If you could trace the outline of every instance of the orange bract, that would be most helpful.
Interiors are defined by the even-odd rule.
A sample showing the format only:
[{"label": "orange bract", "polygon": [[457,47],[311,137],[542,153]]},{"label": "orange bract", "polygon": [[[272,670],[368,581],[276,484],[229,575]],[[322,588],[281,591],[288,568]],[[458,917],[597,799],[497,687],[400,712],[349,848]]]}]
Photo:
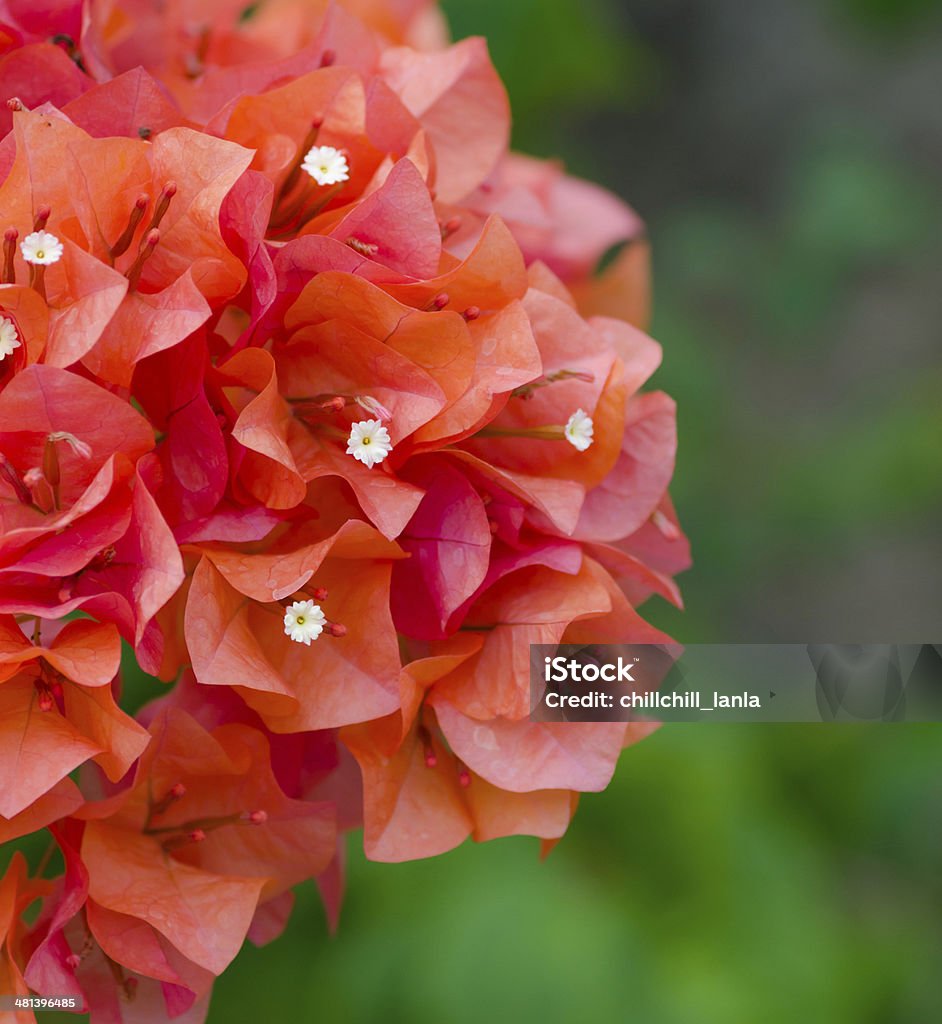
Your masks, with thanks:
[{"label": "orange bract", "polygon": [[[0,886],[0,989],[74,995],[98,1022],[203,1020],[214,978],[232,962],[246,937],[265,943],[285,928],[296,883],[316,879],[333,927],[342,901],[344,833],[362,825],[366,855],[387,862],[434,855],[472,839],[533,834],[549,849],[566,831],[581,793],[605,788],[622,749],[650,731],[635,724],[531,721],[530,645],[670,642],[637,609],[653,593],[680,606],[674,575],[689,565],[689,550],[667,492],[676,450],[675,407],[666,395],[645,390],[662,349],[642,331],[649,310],[647,246],[640,218],[620,200],[551,164],[508,153],[508,99],[481,38],[450,44],[432,0],[166,0],[59,0],[35,8],[13,3],[0,30],[0,74],[16,93],[0,124],[0,528],[0,843],[48,827],[66,866],[57,885],[31,879],[17,858]],[[122,693],[121,644],[150,678],[135,683],[149,701],[130,716]],[[42,896],[41,915],[27,927],[22,904]]]}]

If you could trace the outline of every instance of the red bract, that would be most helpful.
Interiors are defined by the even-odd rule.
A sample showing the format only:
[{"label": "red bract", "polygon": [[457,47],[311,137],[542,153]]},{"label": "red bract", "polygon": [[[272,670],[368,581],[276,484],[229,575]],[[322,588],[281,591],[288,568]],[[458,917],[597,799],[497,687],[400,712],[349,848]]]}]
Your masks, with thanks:
[{"label": "red bract", "polygon": [[180,554],[141,474],[141,459],[154,445],[153,428],[130,405],[78,375],[39,364],[16,375],[0,396],[0,445],[4,472],[0,487],[6,499],[0,506],[0,611],[58,616],[80,608],[115,623],[129,642],[139,645],[154,615],[173,594],[183,578]]},{"label": "red bract", "polygon": [[[427,0],[266,1],[115,0],[34,5],[0,0],[0,73],[14,95],[0,119],[0,810],[0,843],[48,828],[66,866],[61,879],[32,878],[18,857],[0,886],[0,989],[75,997],[99,1024],[203,1020],[214,980],[248,939],[259,944],[280,935],[291,913],[293,885],[315,878],[333,928],[343,899],[344,833],[362,826],[367,856],[389,862],[439,854],[470,838],[536,835],[547,851],[566,831],[581,793],[605,788],[621,751],[650,728],[616,723],[543,723],[530,718],[531,644],[669,642],[637,609],[652,593],[680,605],[674,575],[689,565],[689,551],[668,493],[676,447],[675,408],[667,395],[643,390],[662,354],[647,334],[648,266],[643,224],[623,202],[549,164],[508,153],[508,100],[481,39],[448,44],[437,8]],[[132,716],[122,694],[121,643],[151,679],[150,702]],[[21,913],[35,896],[43,902],[35,920]]]}]

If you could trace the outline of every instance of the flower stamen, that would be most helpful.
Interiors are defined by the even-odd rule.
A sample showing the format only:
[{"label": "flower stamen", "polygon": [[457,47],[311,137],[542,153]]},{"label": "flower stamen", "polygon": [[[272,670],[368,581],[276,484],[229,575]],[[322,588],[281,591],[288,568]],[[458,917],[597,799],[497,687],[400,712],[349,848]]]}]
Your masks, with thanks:
[{"label": "flower stamen", "polygon": [[434,749],[428,729],[423,725],[418,726],[418,737],[423,749],[423,757],[426,768],[433,769],[437,766],[437,756]]},{"label": "flower stamen", "polygon": [[459,216],[454,216],[447,221],[441,224],[441,232],[442,240],[445,241],[452,235],[456,233],[462,227],[462,218]]},{"label": "flower stamen", "polygon": [[172,836],[162,841],[161,845],[164,851],[168,853],[188,845],[205,841],[206,837],[206,833],[203,829],[197,828],[180,835]]},{"label": "flower stamen", "polygon": [[143,217],[149,202],[149,195],[142,193],[137,198],[129,217],[128,223],[121,235],[109,250],[112,265],[117,258],[125,253],[130,246],[137,228]]},{"label": "flower stamen", "polygon": [[44,230],[51,214],[51,209],[47,204],[38,209],[34,217],[33,232],[40,232]]},{"label": "flower stamen", "polygon": [[366,412],[379,419],[388,421],[392,419],[392,415],[391,411],[375,398],[368,395],[358,395],[354,397],[355,403]]},{"label": "flower stamen", "polygon": [[592,419],[582,409],[578,409],[569,419],[565,425],[546,425],[529,428],[513,429],[486,427],[477,432],[476,437],[487,437],[527,438],[541,440],[564,440],[581,452],[587,450],[593,442],[594,427]]},{"label": "flower stamen", "polygon": [[374,243],[365,242],[355,237],[350,237],[345,240],[345,244],[359,254],[371,259],[378,254],[379,247]]},{"label": "flower stamen", "polygon": [[75,454],[83,460],[91,459],[92,453],[91,448],[72,434],[64,431],[51,432],[47,437],[44,449],[43,458],[42,474],[51,489],[54,510],[59,511],[61,507],[59,490],[61,481],[61,471],[57,448],[58,443],[62,442],[67,443]]},{"label": "flower stamen", "polygon": [[158,200],[151,220],[146,231],[151,232],[159,227],[169,207],[171,202],[179,189],[175,181],[169,181],[163,187],[158,197]]},{"label": "flower stamen", "polygon": [[88,564],[87,569],[94,572],[99,572],[108,568],[112,563],[117,555],[116,549],[112,544],[97,553]]},{"label": "flower stamen", "polygon": [[17,241],[19,233],[15,227],[8,227],[4,233],[3,248],[3,262],[2,283],[7,284],[15,284],[15,266],[14,261]]},{"label": "flower stamen", "polygon": [[558,382],[573,379],[590,384],[594,383],[595,379],[594,375],[584,371],[565,369],[560,369],[528,384],[518,387],[511,393],[511,397],[529,399],[536,390]]},{"label": "flower stamen", "polygon": [[[63,245],[56,236],[44,230],[38,230],[28,234],[20,245],[22,256],[30,266],[30,285],[44,301],[46,297],[44,281],[45,267],[59,261],[63,252]],[[38,222],[48,208],[42,208],[37,216]]]},{"label": "flower stamen", "polygon": [[306,137],[302,142],[295,160],[281,188],[280,197],[284,198],[290,193],[298,181],[305,156],[316,144],[318,135],[323,122],[323,118],[317,117],[311,120],[311,126]]},{"label": "flower stamen", "polygon": [[160,241],[160,230],[152,229],[147,235],[140,247],[134,262],[126,273],[129,283],[129,291],[136,288],[146,261],[153,253]]},{"label": "flower stamen", "polygon": [[162,799],[153,804],[148,815],[147,823],[148,827],[153,818],[162,815],[172,806],[180,800],[186,795],[186,787],[184,783],[178,782],[169,789]]},{"label": "flower stamen", "polygon": [[31,491],[14,466],[4,454],[0,453],[0,477],[5,478],[16,494],[19,501],[23,504],[34,506]]},{"label": "flower stamen", "polygon": [[283,238],[299,231],[322,212],[326,207],[345,187],[343,182],[327,190],[311,208],[305,212],[304,207],[305,203],[309,197],[309,190],[306,183],[299,191],[297,197],[290,205],[287,211],[269,224],[274,238]]},{"label": "flower stamen", "polygon": [[239,813],[194,819],[177,825],[162,827],[151,827],[149,818],[143,829],[144,835],[157,836],[165,835],[169,837],[161,841],[161,845],[165,851],[169,852],[187,845],[205,841],[209,833],[228,826],[246,824],[256,826],[264,824],[268,821],[268,814],[263,808]]},{"label": "flower stamen", "polygon": [[52,693],[48,685],[41,680],[37,680],[34,685],[38,695],[38,706],[41,712],[48,713],[54,709],[55,703]]}]

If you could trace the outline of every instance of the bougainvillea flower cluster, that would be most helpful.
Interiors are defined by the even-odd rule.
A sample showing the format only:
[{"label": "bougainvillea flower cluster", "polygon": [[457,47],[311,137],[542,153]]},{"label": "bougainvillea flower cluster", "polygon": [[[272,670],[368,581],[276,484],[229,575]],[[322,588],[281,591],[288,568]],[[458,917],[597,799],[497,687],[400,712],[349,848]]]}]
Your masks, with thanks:
[{"label": "bougainvillea flower cluster", "polygon": [[[0,842],[45,831],[49,855],[31,868],[18,852],[0,884],[0,992],[74,997],[97,1022],[203,1020],[213,983],[246,941],[269,942],[285,927],[296,884],[316,880],[332,922],[342,901],[344,834],[361,827],[367,857],[386,862],[437,855],[463,842],[526,833],[551,846],[566,830],[580,793],[602,790],[638,728],[618,723],[541,723],[529,720],[530,644],[667,641],[636,609],[651,593],[680,604],[674,577],[689,555],[668,494],[676,442],[673,402],[645,385],[661,355],[647,334],[647,256],[641,221],[621,201],[549,164],[510,154],[508,99],[480,38],[450,44],[438,10],[425,0],[103,0],[0,4],[0,617]],[[150,702],[129,706],[122,680],[122,663],[149,677]]]}]

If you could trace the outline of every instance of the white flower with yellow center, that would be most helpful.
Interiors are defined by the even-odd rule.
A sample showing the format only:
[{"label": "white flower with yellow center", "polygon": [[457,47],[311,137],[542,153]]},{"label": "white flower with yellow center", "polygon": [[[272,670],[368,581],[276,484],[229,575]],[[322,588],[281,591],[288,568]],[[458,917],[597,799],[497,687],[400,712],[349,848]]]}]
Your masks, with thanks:
[{"label": "white flower with yellow center", "polygon": [[346,452],[369,468],[383,461],[393,449],[387,428],[383,426],[380,420],[371,419],[354,423],[351,429]]},{"label": "white flower with yellow center", "polygon": [[349,167],[346,158],[343,153],[331,146],[314,146],[307,153],[302,164],[302,169],[312,177],[321,186],[338,184],[349,180]]},{"label": "white flower with yellow center", "polygon": [[286,609],[284,619],[284,632],[292,641],[310,646],[312,640],[317,639],[323,631],[326,622],[326,618],[321,608],[310,599],[296,602]]},{"label": "white flower with yellow center", "polygon": [[12,353],[21,346],[14,323],[8,318],[0,316],[0,362]]},{"label": "white flower with yellow center", "polygon": [[564,428],[565,439],[580,452],[587,450],[592,445],[594,429],[593,420],[580,408],[571,415]]},{"label": "white flower with yellow center", "polygon": [[39,265],[49,265],[55,263],[61,258],[63,251],[63,245],[55,235],[45,231],[35,231],[26,236],[21,244],[21,252],[27,263]]}]

